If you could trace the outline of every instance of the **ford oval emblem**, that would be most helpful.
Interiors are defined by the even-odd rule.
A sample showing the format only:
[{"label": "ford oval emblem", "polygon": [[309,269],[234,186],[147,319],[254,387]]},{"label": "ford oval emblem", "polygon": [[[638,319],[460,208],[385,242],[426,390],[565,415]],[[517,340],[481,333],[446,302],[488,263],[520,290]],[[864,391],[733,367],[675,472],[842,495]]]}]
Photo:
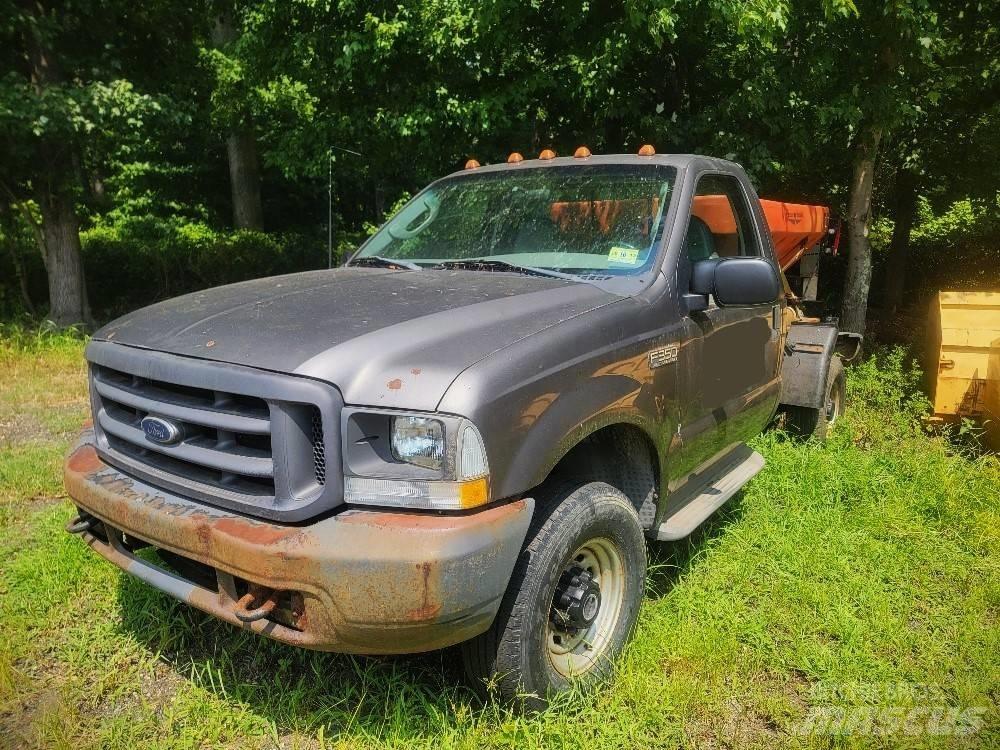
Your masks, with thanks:
[{"label": "ford oval emblem", "polygon": [[180,441],[182,437],[182,430],[180,426],[173,422],[163,418],[150,415],[145,417],[141,421],[141,427],[147,438],[154,442],[165,445],[172,445]]}]

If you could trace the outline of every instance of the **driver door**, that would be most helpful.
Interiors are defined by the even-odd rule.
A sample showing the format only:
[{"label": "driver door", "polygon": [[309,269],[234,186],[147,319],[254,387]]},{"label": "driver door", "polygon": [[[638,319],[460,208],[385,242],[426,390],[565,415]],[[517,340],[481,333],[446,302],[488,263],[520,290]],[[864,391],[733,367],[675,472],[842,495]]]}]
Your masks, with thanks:
[{"label": "driver door", "polygon": [[[719,307],[710,296],[707,309],[687,313],[684,319],[683,407],[670,469],[670,491],[684,484],[693,476],[711,472],[712,465],[739,444],[760,433],[772,416],[779,395],[780,335],[780,306]],[[684,255],[680,260],[678,279],[684,290],[688,288],[691,264],[702,260],[739,256],[773,258],[740,180],[732,174],[704,173],[698,179],[688,219]]]}]

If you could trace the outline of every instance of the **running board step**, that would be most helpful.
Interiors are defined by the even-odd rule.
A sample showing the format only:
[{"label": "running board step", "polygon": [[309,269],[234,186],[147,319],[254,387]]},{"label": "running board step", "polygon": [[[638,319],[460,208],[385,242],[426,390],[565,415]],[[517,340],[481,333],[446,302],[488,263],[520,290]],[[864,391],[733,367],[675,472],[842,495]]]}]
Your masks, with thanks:
[{"label": "running board step", "polygon": [[661,523],[656,532],[656,539],[660,541],[675,541],[687,537],[703,522],[735,494],[764,467],[765,459],[755,451],[750,451],[723,469],[725,473],[713,480],[693,489],[694,496],[683,507]]}]

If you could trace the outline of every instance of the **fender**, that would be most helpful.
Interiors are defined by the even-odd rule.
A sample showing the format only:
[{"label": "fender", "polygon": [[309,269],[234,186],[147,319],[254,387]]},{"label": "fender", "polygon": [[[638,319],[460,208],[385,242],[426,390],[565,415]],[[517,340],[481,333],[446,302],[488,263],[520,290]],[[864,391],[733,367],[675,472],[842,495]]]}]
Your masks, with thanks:
[{"label": "fender", "polygon": [[647,304],[632,297],[569,319],[552,328],[528,336],[466,369],[451,385],[436,409],[443,413],[463,415],[475,424],[482,434],[489,459],[492,496],[499,498],[520,496],[545,480],[553,468],[578,444],[599,429],[619,424],[631,424],[655,446],[668,444],[675,430],[679,383],[677,373],[670,367],[651,367],[649,352],[682,340],[682,326],[674,311],[661,304]]},{"label": "fender", "polygon": [[833,324],[792,323],[785,341],[785,353],[781,370],[781,389],[780,404],[823,409],[825,402],[826,376],[838,342],[838,326]]},{"label": "fender", "polygon": [[618,375],[609,375],[585,381],[572,390],[561,394],[545,412],[513,453],[506,471],[512,476],[528,479],[527,486],[534,486],[542,482],[556,465],[584,440],[605,427],[630,425],[646,437],[651,445],[656,446],[657,426],[651,422],[645,409],[653,410],[652,396],[631,378]]}]

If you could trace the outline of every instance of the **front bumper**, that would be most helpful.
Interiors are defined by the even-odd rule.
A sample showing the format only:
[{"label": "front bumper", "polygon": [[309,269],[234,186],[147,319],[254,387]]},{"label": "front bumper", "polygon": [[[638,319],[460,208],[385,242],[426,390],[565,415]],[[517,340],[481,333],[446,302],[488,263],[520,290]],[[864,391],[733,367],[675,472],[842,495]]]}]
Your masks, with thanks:
[{"label": "front bumper", "polygon": [[[530,497],[469,514],[444,516],[426,513],[349,509],[307,525],[284,525],[234,514],[155,488],[104,463],[95,451],[88,431],[66,461],[64,475],[67,491],[79,508],[103,524],[81,532],[88,545],[113,563],[159,589],[223,620],[289,644],[320,650],[370,654],[413,653],[453,645],[485,631],[494,618],[525,537],[534,504]],[[293,593],[297,602],[292,622],[266,618],[247,623],[236,617],[237,601],[248,586]],[[186,577],[134,555],[120,533],[191,561],[210,576]]]}]

